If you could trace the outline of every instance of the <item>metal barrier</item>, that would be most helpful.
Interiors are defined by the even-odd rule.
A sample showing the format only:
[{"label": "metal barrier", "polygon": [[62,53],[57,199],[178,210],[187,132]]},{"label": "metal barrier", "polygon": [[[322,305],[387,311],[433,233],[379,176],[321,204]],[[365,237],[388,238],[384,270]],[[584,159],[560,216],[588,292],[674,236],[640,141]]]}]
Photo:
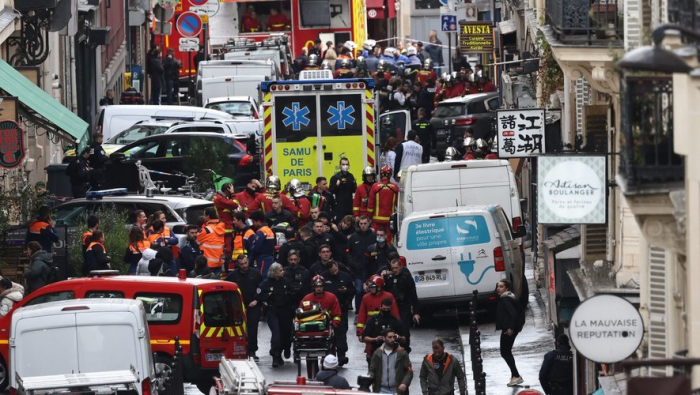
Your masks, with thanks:
[{"label": "metal barrier", "polygon": [[483,361],[481,351],[481,334],[478,329],[477,320],[477,304],[478,290],[474,290],[472,300],[470,303],[470,311],[469,315],[470,319],[470,332],[469,341],[472,366],[472,370],[474,381],[474,386],[476,395],[486,395],[486,374],[483,370]]}]

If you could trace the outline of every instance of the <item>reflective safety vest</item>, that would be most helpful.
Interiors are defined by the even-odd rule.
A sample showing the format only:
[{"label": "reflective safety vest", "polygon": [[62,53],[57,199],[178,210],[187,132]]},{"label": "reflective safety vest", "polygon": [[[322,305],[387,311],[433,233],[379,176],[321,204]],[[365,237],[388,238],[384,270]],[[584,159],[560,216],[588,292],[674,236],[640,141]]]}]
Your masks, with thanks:
[{"label": "reflective safety vest", "polygon": [[40,235],[42,230],[50,226],[50,224],[46,222],[38,220],[34,220],[29,226],[28,233],[38,236]]},{"label": "reflective safety vest", "polygon": [[222,266],[224,261],[224,245],[225,225],[217,219],[208,221],[200,230],[198,235],[197,240],[200,245],[200,249],[205,257],[209,268],[217,268]]},{"label": "reflective safety vest", "polygon": [[247,249],[245,245],[245,240],[256,234],[251,228],[247,228],[243,231],[236,231],[234,237],[234,246],[232,258],[236,260],[239,255],[243,254],[247,254]]},{"label": "reflective safety vest", "polygon": [[142,254],[145,249],[150,248],[151,243],[147,240],[143,240],[138,242],[134,244],[129,245],[128,249],[134,254]]},{"label": "reflective safety vest", "polygon": [[103,244],[99,242],[91,242],[88,246],[86,250],[87,251],[92,251],[92,248],[96,245],[98,245],[102,247],[106,254],[106,251]]},{"label": "reflective safety vest", "polygon": [[82,243],[84,247],[88,245],[87,241],[89,240],[87,239],[93,235],[93,232],[89,230],[88,231],[83,233],[82,239]]}]

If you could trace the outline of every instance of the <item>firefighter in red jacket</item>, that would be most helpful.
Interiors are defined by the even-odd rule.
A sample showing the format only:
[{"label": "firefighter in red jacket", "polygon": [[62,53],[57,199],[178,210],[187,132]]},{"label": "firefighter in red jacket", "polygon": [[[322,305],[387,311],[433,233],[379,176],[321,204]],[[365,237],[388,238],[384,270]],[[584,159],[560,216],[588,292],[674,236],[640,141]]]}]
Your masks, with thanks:
[{"label": "firefighter in red jacket", "polygon": [[233,242],[233,234],[234,230],[233,221],[233,215],[239,208],[239,204],[235,198],[233,185],[229,183],[222,184],[222,189],[214,195],[213,202],[220,220],[225,225],[224,256],[227,264],[229,263],[232,256]]},{"label": "firefighter in red jacket", "polygon": [[370,192],[376,181],[376,169],[372,166],[367,166],[364,170],[362,175],[363,183],[357,187],[353,201],[353,215],[358,222],[360,217],[365,215],[371,218],[371,214],[368,208]]},{"label": "firefighter in red jacket", "polygon": [[282,14],[275,8],[271,8],[269,18],[268,16],[267,29],[269,31],[287,31],[291,30],[289,19],[286,15]]},{"label": "firefighter in red jacket", "polygon": [[257,18],[257,15],[255,11],[249,13],[248,17],[243,19],[243,32],[259,32],[263,29],[260,22]]},{"label": "firefighter in red jacket", "polygon": [[302,309],[305,303],[316,303],[320,305],[322,309],[329,314],[333,327],[338,327],[341,321],[341,310],[339,302],[337,298],[334,294],[324,290],[325,280],[321,275],[316,275],[311,282],[313,292],[305,296],[300,303],[299,307]]},{"label": "firefighter in red jacket", "polygon": [[380,169],[380,175],[381,181],[374,184],[370,191],[368,201],[368,211],[372,219],[375,231],[379,229],[385,229],[387,233],[387,238],[390,240],[391,235],[389,227],[390,217],[394,213],[398,197],[399,190],[398,186],[390,181],[392,170],[389,166],[385,166]]},{"label": "firefighter in red jacket", "polygon": [[384,279],[379,275],[374,274],[370,277],[366,284],[369,291],[363,297],[357,317],[356,334],[362,343],[361,335],[367,322],[372,316],[379,314],[381,307],[381,303],[384,298],[388,298],[392,300],[392,308],[391,312],[393,316],[400,317],[400,316],[394,296],[390,292],[383,291]]},{"label": "firefighter in red jacket", "polygon": [[298,208],[297,216],[297,230],[307,225],[310,217],[311,201],[307,198],[301,182],[297,179],[291,179],[287,188],[288,192],[292,197],[294,205]]},{"label": "firefighter in red jacket", "polygon": [[267,178],[265,191],[257,195],[254,201],[249,207],[250,212],[259,210],[265,213],[272,211],[272,197],[276,195],[280,196],[284,208],[294,215],[296,216],[298,211],[297,207],[294,204],[288,197],[280,194],[281,186],[281,180],[276,176],[272,175]]},{"label": "firefighter in red jacket", "polygon": [[353,78],[354,74],[350,66],[350,60],[349,58],[345,58],[340,60],[340,68],[337,69],[334,73],[334,78],[337,79]]},{"label": "firefighter in red jacket", "polygon": [[262,184],[256,179],[251,179],[246,186],[244,190],[235,195],[235,200],[247,217],[250,215],[248,214],[254,210],[250,210],[250,208],[253,204],[256,198],[260,194],[264,191]]},{"label": "firefighter in red jacket", "polygon": [[416,76],[416,81],[421,83],[422,88],[426,88],[428,80],[437,81],[437,75],[433,68],[433,63],[431,59],[426,59],[424,62],[423,69],[418,72]]}]

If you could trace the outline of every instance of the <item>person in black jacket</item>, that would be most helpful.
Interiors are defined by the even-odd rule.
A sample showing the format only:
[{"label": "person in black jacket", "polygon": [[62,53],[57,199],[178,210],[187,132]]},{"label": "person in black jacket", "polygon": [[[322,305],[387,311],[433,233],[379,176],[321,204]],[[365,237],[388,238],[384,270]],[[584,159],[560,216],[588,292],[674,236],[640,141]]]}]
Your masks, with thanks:
[{"label": "person in black jacket", "polygon": [[375,243],[368,247],[365,253],[365,271],[368,276],[376,274],[381,267],[388,266],[390,259],[390,254],[397,252],[396,248],[386,240],[386,231],[383,229],[378,229],[376,233]]},{"label": "person in black jacket", "polygon": [[91,174],[92,169],[90,167],[89,160],[91,149],[90,147],[86,147],[82,152],[80,156],[68,164],[66,171],[70,181],[73,197],[78,198],[85,197],[90,186]]},{"label": "person in black jacket", "polygon": [[322,212],[324,211],[328,213],[333,212],[335,205],[335,200],[333,194],[329,191],[327,179],[323,176],[319,176],[316,180],[316,187],[309,192],[307,196],[310,201],[312,207],[320,207]]},{"label": "person in black jacket", "polygon": [[161,52],[159,48],[155,46],[147,58],[147,69],[148,73],[151,78],[151,103],[157,105],[161,105],[161,98],[164,76],[164,70],[161,61]]},{"label": "person in black jacket", "polygon": [[357,188],[357,184],[354,176],[349,171],[350,163],[348,158],[340,158],[340,171],[331,177],[330,184],[330,192],[334,195],[335,203],[335,207],[333,211],[333,217],[334,221],[340,221],[344,216],[352,214],[353,200],[353,195]]},{"label": "person in black jacket", "polygon": [[568,395],[573,393],[573,356],[569,342],[569,337],[565,334],[561,334],[556,341],[556,349],[547,353],[544,357],[543,363],[539,373],[539,380],[546,395]]},{"label": "person in black jacket", "polygon": [[384,277],[385,283],[384,290],[391,293],[395,298],[400,315],[400,319],[404,327],[406,341],[404,346],[410,354],[410,329],[413,323],[420,324],[419,303],[414,280],[409,270],[403,266],[399,258],[392,258],[389,264],[388,270],[382,270],[380,274]]},{"label": "person in black jacket", "polygon": [[390,328],[394,330],[400,338],[398,340],[402,345],[405,340],[404,332],[404,328],[399,318],[391,314],[393,302],[389,297],[382,299],[379,313],[372,316],[367,322],[364,328],[361,336],[361,340],[365,345],[365,350],[368,364],[373,353],[383,344],[384,340],[382,335],[383,331]]},{"label": "person in black jacket", "polygon": [[355,233],[351,235],[348,244],[347,254],[350,267],[354,275],[354,281],[356,290],[355,301],[355,313],[359,312],[361,301],[364,294],[363,284],[366,282],[370,275],[374,274],[366,271],[366,259],[365,255],[369,247],[376,242],[376,235],[374,231],[370,226],[370,219],[365,215],[361,215],[358,221],[358,228]]},{"label": "person in black jacket", "polygon": [[270,268],[267,274],[267,278],[262,282],[257,290],[256,300],[264,305],[266,309],[266,318],[271,334],[271,345],[270,354],[273,359],[272,367],[278,367],[283,365],[282,352],[287,359],[291,356],[291,342],[293,315],[294,307],[291,303],[291,285],[289,281],[285,276],[285,269],[278,263],[273,263]]},{"label": "person in black jacket", "polygon": [[28,270],[23,273],[23,277],[27,280],[27,287],[25,296],[39,289],[47,284],[47,280],[52,266],[53,265],[52,254],[43,250],[41,244],[36,241],[32,241],[27,244],[27,254],[30,258],[30,262]]},{"label": "person in black jacket", "polygon": [[297,237],[297,232],[289,228],[285,232],[287,242],[280,246],[277,257],[276,261],[286,268],[289,266],[288,257],[289,253],[293,250],[297,251],[300,259],[300,262],[303,266],[304,259],[303,254],[305,253],[304,249],[305,243]]},{"label": "person in black jacket", "polygon": [[174,105],[174,97],[176,93],[179,77],[180,61],[174,58],[174,48],[167,48],[167,53],[165,58],[162,63],[164,75],[168,105]]},{"label": "person in black jacket", "polygon": [[188,274],[195,268],[195,261],[197,257],[202,255],[197,239],[198,227],[195,225],[187,225],[185,245],[180,250],[178,258],[178,269],[185,269]]},{"label": "person in black jacket", "polygon": [[519,309],[522,308],[514,294],[511,291],[511,283],[507,280],[502,280],[497,283],[496,289],[499,296],[497,303],[496,318],[496,329],[502,331],[500,339],[500,352],[502,357],[506,362],[511,372],[511,379],[506,385],[510,387],[523,383],[523,379],[518,372],[512,352],[512,348],[517,335],[522,328],[520,318]]},{"label": "person in black jacket", "polygon": [[261,274],[255,270],[250,270],[248,258],[242,254],[237,257],[237,262],[236,269],[231,272],[226,276],[225,280],[236,283],[240,290],[247,310],[246,314],[248,351],[248,357],[254,359],[257,363],[260,359],[255,355],[258,348],[258,325],[261,314],[261,306],[256,298],[256,293],[258,288],[263,280]]},{"label": "person in black jacket", "polygon": [[94,232],[90,238],[90,242],[85,254],[85,260],[82,272],[84,276],[88,276],[92,270],[107,270],[111,268],[110,261],[111,263],[111,258],[106,253],[104,245],[105,238],[103,232],[98,230]]},{"label": "person in black jacket", "polygon": [[287,255],[286,260],[288,265],[285,269],[285,275],[290,282],[291,286],[291,296],[293,306],[298,306],[303,298],[305,296],[311,292],[310,286],[311,278],[309,275],[309,271],[304,267],[300,265],[300,253],[295,250],[291,250]]},{"label": "person in black jacket", "polygon": [[325,264],[326,271],[320,275],[326,280],[324,289],[328,292],[333,293],[337,298],[341,308],[341,321],[335,332],[335,342],[339,365],[342,366],[348,363],[349,359],[345,356],[348,349],[347,337],[348,325],[348,312],[352,307],[352,303],[356,290],[354,284],[353,276],[346,272],[341,271],[338,262],[331,261]]},{"label": "person in black jacket", "polygon": [[92,134],[93,140],[90,144],[90,153],[89,162],[90,166],[93,170],[90,180],[91,189],[96,190],[105,184],[105,165],[109,158],[102,146],[103,140],[103,134],[99,132]]},{"label": "person in black jacket", "polygon": [[301,265],[308,269],[316,262],[317,253],[319,245],[314,236],[312,229],[305,227],[299,230],[300,237],[305,247],[301,251]]},{"label": "person in black jacket", "polygon": [[422,159],[422,163],[429,163],[430,161],[431,152],[435,150],[436,146],[436,137],[429,120],[426,117],[426,108],[419,108],[417,112],[418,119],[412,124],[412,129],[416,131],[418,135],[423,148]]}]

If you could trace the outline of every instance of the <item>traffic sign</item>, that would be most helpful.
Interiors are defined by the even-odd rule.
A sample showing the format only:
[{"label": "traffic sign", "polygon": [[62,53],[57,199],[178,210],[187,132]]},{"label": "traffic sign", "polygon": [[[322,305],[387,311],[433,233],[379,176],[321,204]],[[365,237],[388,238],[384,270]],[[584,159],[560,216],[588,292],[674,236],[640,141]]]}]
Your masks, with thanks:
[{"label": "traffic sign", "polygon": [[457,30],[457,20],[456,15],[442,15],[441,18],[441,27],[443,32],[456,32]]},{"label": "traffic sign", "polygon": [[209,0],[189,0],[189,1],[191,5],[196,7],[200,6],[204,6]]},{"label": "traffic sign", "polygon": [[196,52],[199,50],[200,42],[199,37],[181,37],[179,40],[179,52]]},{"label": "traffic sign", "polygon": [[202,29],[203,22],[199,15],[190,11],[188,11],[181,14],[177,21],[176,26],[179,33],[184,37],[194,37],[198,36]]},{"label": "traffic sign", "polygon": [[[208,0],[203,2],[205,4],[198,5],[191,7],[190,11],[194,12],[201,16],[206,16],[211,17],[217,14],[220,8],[220,4],[219,0]],[[195,2],[195,0],[191,0],[191,2]]]}]

